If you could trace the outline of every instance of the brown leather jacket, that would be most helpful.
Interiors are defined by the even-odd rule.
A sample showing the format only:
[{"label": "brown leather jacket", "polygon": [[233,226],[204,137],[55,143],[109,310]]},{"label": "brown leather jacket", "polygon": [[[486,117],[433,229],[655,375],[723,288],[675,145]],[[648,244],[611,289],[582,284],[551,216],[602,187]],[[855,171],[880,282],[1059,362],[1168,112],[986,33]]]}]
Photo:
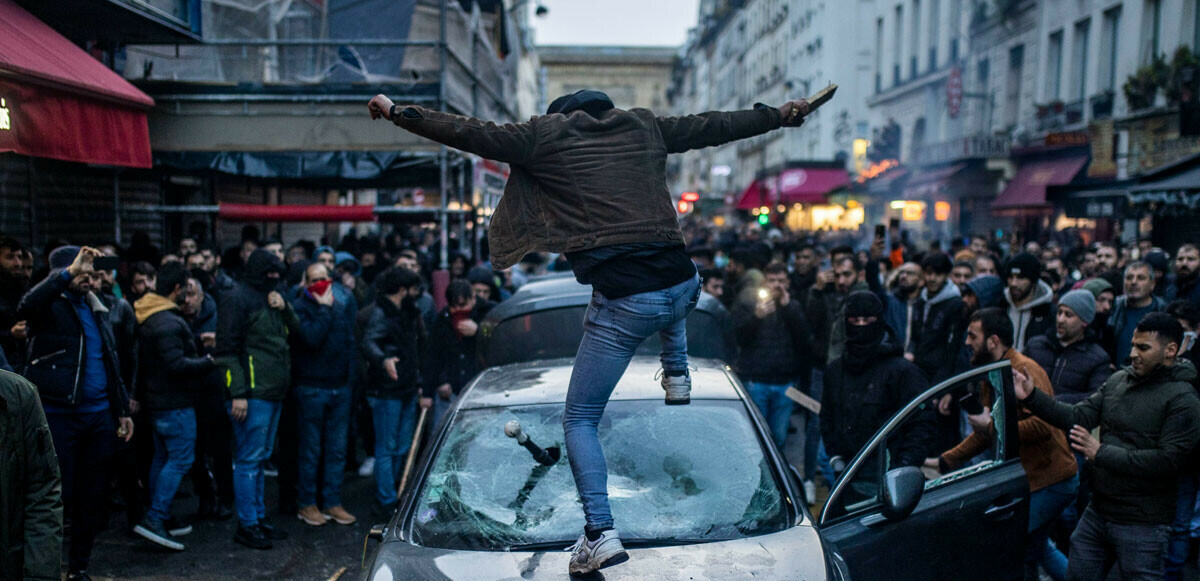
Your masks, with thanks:
[{"label": "brown leather jacket", "polygon": [[492,217],[488,236],[493,268],[505,269],[533,251],[576,252],[607,245],[642,242],[684,242],[674,207],[665,182],[666,155],[720,144],[757,135],[781,127],[780,113],[774,108],[758,104],[752,111],[712,112],[680,117],[657,117],[647,109],[611,109],[595,119],[583,111],[532,117],[528,122],[502,125],[413,106],[395,110],[392,121],[404,129],[451,147],[511,165],[510,176],[503,196]]}]

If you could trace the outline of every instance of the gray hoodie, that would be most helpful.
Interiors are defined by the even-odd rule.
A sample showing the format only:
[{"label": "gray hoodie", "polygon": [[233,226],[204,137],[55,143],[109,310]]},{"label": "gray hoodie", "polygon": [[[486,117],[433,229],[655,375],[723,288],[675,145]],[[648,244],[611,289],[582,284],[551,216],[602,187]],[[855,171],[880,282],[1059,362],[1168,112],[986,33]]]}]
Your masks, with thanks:
[{"label": "gray hoodie", "polygon": [[1005,300],[1008,307],[1008,313],[1014,327],[1013,348],[1024,353],[1026,342],[1034,337],[1044,334],[1055,325],[1053,313],[1054,293],[1050,286],[1045,282],[1039,280],[1037,286],[1032,290],[1033,296],[1029,301],[1019,307],[1014,306],[1009,288],[1005,287],[1004,294]]}]

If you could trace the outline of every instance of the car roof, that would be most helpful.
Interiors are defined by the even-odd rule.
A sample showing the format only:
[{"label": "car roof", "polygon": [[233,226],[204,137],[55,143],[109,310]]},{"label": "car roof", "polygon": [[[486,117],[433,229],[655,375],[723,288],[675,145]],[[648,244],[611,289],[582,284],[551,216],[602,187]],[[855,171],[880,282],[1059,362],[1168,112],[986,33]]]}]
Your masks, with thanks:
[{"label": "car roof", "polygon": [[[564,404],[574,364],[572,357],[511,364],[490,368],[482,372],[463,394],[460,409],[470,409],[554,403]],[[635,356],[613,392],[610,400],[662,399],[664,393],[656,376],[662,366],[657,356]],[[711,399],[734,400],[740,399],[727,365],[718,360],[690,358],[693,399]]]},{"label": "car roof", "polygon": [[[522,286],[508,299],[495,306],[486,316],[486,320],[494,323],[535,312],[559,308],[585,306],[589,304],[593,291],[591,286],[581,284],[569,273],[556,273],[535,278]],[[713,313],[724,309],[717,299],[705,293],[697,303],[696,310]]]}]

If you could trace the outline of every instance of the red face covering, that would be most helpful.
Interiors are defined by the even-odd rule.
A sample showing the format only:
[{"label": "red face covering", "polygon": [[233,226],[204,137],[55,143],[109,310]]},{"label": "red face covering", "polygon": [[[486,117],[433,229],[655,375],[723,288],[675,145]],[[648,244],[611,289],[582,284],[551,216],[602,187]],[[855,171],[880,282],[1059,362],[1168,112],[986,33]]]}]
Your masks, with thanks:
[{"label": "red face covering", "polygon": [[329,289],[332,283],[330,280],[321,280],[323,281],[318,281],[308,286],[307,289],[311,296],[315,297],[324,295]]}]

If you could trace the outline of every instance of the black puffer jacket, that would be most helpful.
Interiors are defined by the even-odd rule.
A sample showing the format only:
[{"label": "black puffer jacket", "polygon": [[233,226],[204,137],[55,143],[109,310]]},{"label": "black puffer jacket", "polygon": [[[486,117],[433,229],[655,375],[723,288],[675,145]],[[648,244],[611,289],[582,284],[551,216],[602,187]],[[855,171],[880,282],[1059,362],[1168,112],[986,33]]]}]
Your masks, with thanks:
[{"label": "black puffer jacket", "polygon": [[792,299],[786,307],[777,307],[775,312],[762,319],[755,316],[754,305],[738,301],[733,305],[733,318],[740,352],[735,368],[741,380],[777,384],[789,384],[807,376],[812,364],[811,358],[813,335],[798,300]]},{"label": "black puffer jacket", "polygon": [[936,295],[929,297],[926,291],[922,291],[921,306],[920,330],[915,333],[914,361],[928,377],[932,385],[938,383],[960,371],[958,355],[963,344],[962,314],[963,304],[959,288],[948,280]]},{"label": "black puffer jacket", "polygon": [[1187,359],[1179,359],[1173,366],[1157,368],[1146,377],[1138,377],[1129,366],[1114,373],[1100,390],[1075,405],[1061,403],[1037,389],[1022,403],[1038,416],[1065,431],[1077,424],[1089,430],[1100,428],[1100,449],[1094,461],[1092,508],[1107,520],[1120,524],[1151,525],[1168,525],[1175,519],[1178,477],[1183,474],[1200,439],[1200,403],[1194,386],[1197,376],[1196,367]]},{"label": "black puffer jacket", "polygon": [[[460,336],[454,326],[453,319],[448,309],[444,309],[438,314],[430,335],[430,377],[427,384],[435,388],[444,384],[449,384],[454,394],[458,394],[468,381],[478,373],[480,365],[476,350],[476,335],[470,337]],[[494,304],[486,301],[478,301],[469,315],[470,320],[478,324],[482,322],[487,313]]]},{"label": "black puffer jacket", "polygon": [[154,293],[147,293],[136,302],[135,307],[139,323],[138,338],[140,353],[139,379],[142,383],[145,394],[147,409],[154,411],[178,409],[192,407],[197,393],[210,387],[206,382],[214,365],[213,359],[199,355],[196,342],[189,325],[179,312],[175,304],[168,299]]},{"label": "black puffer jacket", "polygon": [[[896,344],[889,330],[874,354],[865,358],[866,366],[854,366],[842,358],[830,363],[825,371],[820,423],[823,440],[829,456],[841,456],[849,461],[897,411],[928,389],[929,383],[921,370],[903,357],[902,348]],[[906,424],[902,437],[890,439],[894,446],[890,452],[896,460],[893,466],[920,466],[933,451],[936,431],[932,408],[927,405],[925,411],[920,411]]]},{"label": "black puffer jacket", "polygon": [[1025,354],[1039,364],[1049,377],[1054,390],[1055,398],[1059,401],[1072,404],[1080,402],[1101,388],[1115,370],[1106,351],[1096,343],[1090,333],[1082,340],[1065,347],[1060,342],[1053,330],[1043,335],[1033,338],[1026,346]]},{"label": "black puffer jacket", "polygon": [[[428,364],[427,349],[427,335],[420,312],[413,304],[408,308],[399,307],[383,296],[376,298],[376,306],[371,311],[365,326],[362,351],[369,364],[367,395],[387,399],[400,399],[424,392],[424,382],[428,374],[424,366]],[[383,361],[393,357],[397,358],[398,380],[392,380],[385,371]]]},{"label": "black puffer jacket", "polygon": [[[75,307],[64,294],[69,291],[70,279],[60,270],[53,270],[46,278],[27,293],[18,307],[18,317],[27,321],[29,342],[24,376],[37,386],[43,403],[61,406],[74,406],[80,404],[83,375],[80,369],[85,341],[83,328]],[[119,371],[120,365],[115,349],[115,343],[108,309],[94,294],[89,293],[86,299],[100,331],[103,347],[103,359],[107,376],[107,393],[111,412],[116,416],[125,417],[130,415],[128,396]]]}]

